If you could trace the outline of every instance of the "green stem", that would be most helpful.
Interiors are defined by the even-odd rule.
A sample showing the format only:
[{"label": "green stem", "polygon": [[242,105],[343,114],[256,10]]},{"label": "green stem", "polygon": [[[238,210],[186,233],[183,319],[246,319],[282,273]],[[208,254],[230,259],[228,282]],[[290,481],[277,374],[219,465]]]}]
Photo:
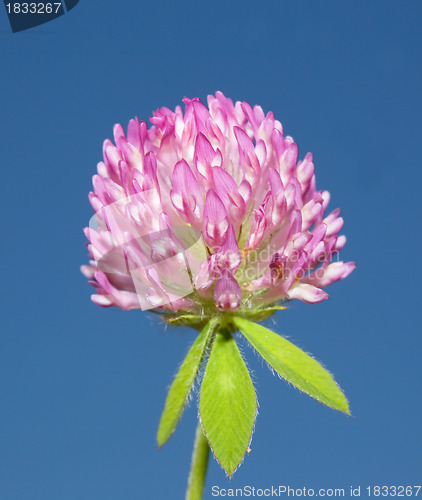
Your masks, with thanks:
[{"label": "green stem", "polygon": [[191,465],[186,496],[186,500],[200,500],[202,499],[206,475],[210,449],[207,441],[204,435],[200,422],[198,422],[196,433]]}]

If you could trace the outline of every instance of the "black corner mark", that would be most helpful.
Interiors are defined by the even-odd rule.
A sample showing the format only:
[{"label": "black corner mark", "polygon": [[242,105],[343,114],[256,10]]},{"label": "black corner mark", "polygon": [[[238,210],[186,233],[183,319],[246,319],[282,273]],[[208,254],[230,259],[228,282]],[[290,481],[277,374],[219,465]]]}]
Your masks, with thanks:
[{"label": "black corner mark", "polygon": [[43,1],[28,1],[24,0],[14,1],[4,0],[6,10],[13,33],[29,29],[39,25],[43,24],[63,15],[65,13],[62,2],[53,0]]},{"label": "black corner mark", "polygon": [[54,0],[38,0],[34,1],[28,0],[3,0],[13,33],[29,29],[41,25],[65,14],[64,4],[67,11],[78,5],[79,0],[66,0],[62,1]]},{"label": "black corner mark", "polygon": [[65,6],[66,6],[66,10],[68,11],[75,7],[79,2],[79,0],[64,0]]}]

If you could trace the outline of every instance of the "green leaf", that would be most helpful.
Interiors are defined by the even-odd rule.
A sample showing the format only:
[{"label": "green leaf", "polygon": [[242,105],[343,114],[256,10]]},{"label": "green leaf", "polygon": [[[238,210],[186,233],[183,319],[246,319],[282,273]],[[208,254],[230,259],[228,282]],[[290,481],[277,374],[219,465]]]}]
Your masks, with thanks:
[{"label": "green leaf", "polygon": [[211,337],[217,324],[217,317],[210,320],[200,333],[190,349],[179,370],[171,386],[166,399],[164,410],[162,414],[157,435],[157,440],[160,447],[166,443],[174,431],[179,421],[202,362]]},{"label": "green leaf", "polygon": [[346,413],[350,415],[348,403],[344,395],[335,382],[331,374],[325,369],[313,358],[279,335],[262,326],[239,317],[235,317],[231,319],[234,324],[244,335],[270,366],[282,377],[289,381],[299,389],[327,406]]},{"label": "green leaf", "polygon": [[235,341],[227,331],[220,331],[216,337],[207,364],[201,387],[200,400],[200,417],[204,433],[217,460],[226,471],[230,477],[242,461],[250,442],[257,409],[257,404],[254,388],[246,366],[241,356]]},{"label": "green leaf", "polygon": [[266,319],[272,315],[277,311],[287,309],[283,306],[271,306],[267,307],[258,309],[246,310],[237,311],[240,317],[243,317],[251,321],[255,322],[262,321]]},{"label": "green leaf", "polygon": [[167,313],[163,314],[165,322],[170,325],[174,326],[181,325],[185,326],[186,325],[192,326],[197,324],[204,323],[203,317],[200,315],[184,314],[185,315],[175,314],[170,314]]}]

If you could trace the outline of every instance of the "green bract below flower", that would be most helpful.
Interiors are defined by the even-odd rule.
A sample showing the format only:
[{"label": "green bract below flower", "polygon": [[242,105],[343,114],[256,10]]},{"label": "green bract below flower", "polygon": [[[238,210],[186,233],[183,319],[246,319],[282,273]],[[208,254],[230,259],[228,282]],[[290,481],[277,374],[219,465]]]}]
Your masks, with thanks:
[{"label": "green bract below flower", "polygon": [[209,447],[229,476],[237,469],[248,449],[255,420],[257,405],[253,384],[233,336],[239,330],[274,370],[301,390],[334,409],[349,413],[347,401],[329,373],[315,360],[283,338],[255,322],[270,316],[291,298],[313,303],[327,299],[326,286],[347,276],[355,267],[353,262],[344,263],[336,258],[347,240],[338,234],[343,224],[339,208],[325,215],[329,200],[329,192],[316,190],[313,161],[310,152],[298,163],[298,147],[290,136],[284,137],[282,127],[271,112],[265,115],[260,107],[229,100],[220,92],[208,98],[208,108],[197,99],[184,99],[186,110],[161,108],[150,119],[152,126],[136,119],[130,121],[126,134],[120,125],[114,126],[114,143],[106,139],[103,150],[105,161],[98,163],[98,175],[93,177],[94,192],[89,195],[95,214],[85,232],[89,242],[90,265],[81,268],[97,291],[91,299],[99,305],[160,312],[167,323],[189,325],[200,331],[170,389],[158,431],[159,446],[168,440],[178,423],[201,366],[205,365],[199,396],[200,421],[187,496],[189,500],[201,498]]}]

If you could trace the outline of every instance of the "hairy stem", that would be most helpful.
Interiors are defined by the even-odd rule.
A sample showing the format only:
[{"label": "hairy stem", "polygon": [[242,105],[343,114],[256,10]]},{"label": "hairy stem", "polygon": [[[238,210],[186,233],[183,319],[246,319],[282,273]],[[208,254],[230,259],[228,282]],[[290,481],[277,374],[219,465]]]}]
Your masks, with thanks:
[{"label": "hairy stem", "polygon": [[186,500],[201,500],[203,496],[203,492],[204,488],[208,462],[210,449],[207,441],[204,435],[200,422],[198,422],[196,433],[191,465],[186,496]]}]

